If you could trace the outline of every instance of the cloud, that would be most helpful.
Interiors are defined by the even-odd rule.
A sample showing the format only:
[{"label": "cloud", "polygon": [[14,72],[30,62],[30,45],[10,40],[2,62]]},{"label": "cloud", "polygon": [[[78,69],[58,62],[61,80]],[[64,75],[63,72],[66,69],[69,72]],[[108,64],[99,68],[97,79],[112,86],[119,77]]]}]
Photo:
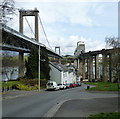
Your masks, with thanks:
[{"label": "cloud", "polygon": [[81,37],[76,36],[72,35],[67,39],[68,38],[59,38],[59,41],[58,39],[56,43],[56,40],[52,40],[51,43],[54,50],[55,45],[56,46],[60,46],[61,48],[62,55],[64,55],[68,54],[73,55],[75,50],[77,46],[77,42],[79,41],[83,41],[85,44],[85,48],[87,53],[88,51],[103,50],[101,49],[105,48],[105,43],[99,40],[95,40],[90,38],[86,38],[81,36]]},{"label": "cloud", "polygon": [[[45,2],[41,2],[37,0],[31,0],[27,1],[27,0],[24,2],[29,2],[29,4],[22,3],[17,3],[17,5],[20,9],[22,7],[26,9],[34,9],[36,6],[40,12],[40,15],[44,26],[50,43],[53,49],[54,49],[55,46],[60,46],[63,55],[68,54],[72,54],[73,56],[74,51],[77,46],[77,42],[80,41],[84,41],[86,46],[86,51],[89,51],[100,50],[105,47],[105,45],[104,41],[100,40],[96,40],[94,36],[93,38],[91,35],[91,30],[97,26],[98,29],[95,32],[95,34],[92,31],[93,35],[96,35],[97,34],[102,37],[101,40],[104,36],[105,35],[101,33],[101,30],[99,33],[99,28],[97,22],[99,22],[99,20],[98,19],[94,20],[94,18],[97,17],[93,15],[97,15],[102,14],[107,11],[104,11],[104,5],[102,4],[97,3],[103,0],[97,0],[97,2],[93,4],[94,3],[87,1],[89,0],[85,0],[85,2],[75,1],[77,0],[73,1],[72,0],[63,2],[62,0],[58,2]],[[46,45],[48,47],[49,47],[47,42],[43,36],[42,37],[42,33],[40,33],[40,41]],[[29,25],[25,24],[26,29],[24,30],[28,31],[28,26]],[[65,31],[62,31],[63,27]],[[14,28],[15,26],[17,24],[14,24]],[[85,32],[86,34],[82,33]],[[102,18],[103,20],[105,19],[103,18]],[[31,34],[29,33],[28,33],[29,35]],[[110,0],[112,1],[114,0]],[[87,30],[87,34],[86,32]]]},{"label": "cloud", "polygon": [[28,1],[22,2],[21,3],[17,1],[16,4],[16,5],[18,8],[31,9],[37,8],[40,12],[41,13],[39,13],[41,17],[43,22],[48,23],[53,23],[58,22],[67,23],[65,22],[69,23],[69,22],[73,24],[76,23],[74,24],[79,24],[87,26],[93,26],[94,24],[94,23],[91,17],[89,16],[88,15],[89,10],[90,12],[89,2],[78,2],[78,3],[73,1],[69,2],[41,2],[36,0],[36,3],[34,0],[33,4],[31,0],[30,2],[29,0],[29,5],[27,5],[27,3]]},{"label": "cloud", "polygon": [[42,20],[43,18],[43,21],[47,23],[60,22],[66,23],[79,24],[86,26],[93,26],[94,24],[93,20],[88,16],[89,7],[86,6],[88,6],[87,3],[78,4],[73,2],[74,3],[68,3],[70,2],[64,4],[60,3],[62,4],[57,3],[59,4],[54,3],[50,3],[47,5],[40,7],[41,15],[40,13]]},{"label": "cloud", "polygon": [[[30,3],[30,2],[34,3],[32,2],[65,2],[63,3],[68,2],[118,2],[120,0],[33,0],[35,1],[31,0],[26,0],[26,1]],[[25,2],[25,0],[19,0],[15,0],[15,2]]]},{"label": "cloud", "polygon": [[[99,4],[100,0],[96,0],[97,2],[93,4],[94,3],[87,1],[89,0],[85,0],[85,2],[82,1],[84,0],[78,1],[77,2],[72,0],[71,1],[71,2],[68,1],[62,2],[58,0],[59,1],[52,2],[44,1],[44,2],[41,0],[35,0],[34,2],[31,0],[30,1],[26,0],[25,2],[23,1],[21,1],[21,3],[18,1],[16,1],[16,4],[18,8],[31,9],[37,8],[40,12],[39,15],[40,15],[43,22],[43,23],[48,24],[54,24],[58,22],[61,23],[65,23],[76,24],[81,25],[86,27],[86,26],[90,27],[97,26],[99,25],[90,14],[90,12],[92,13],[99,14],[103,14],[104,12],[104,5],[101,5]],[[29,5],[27,4],[29,1]]]}]

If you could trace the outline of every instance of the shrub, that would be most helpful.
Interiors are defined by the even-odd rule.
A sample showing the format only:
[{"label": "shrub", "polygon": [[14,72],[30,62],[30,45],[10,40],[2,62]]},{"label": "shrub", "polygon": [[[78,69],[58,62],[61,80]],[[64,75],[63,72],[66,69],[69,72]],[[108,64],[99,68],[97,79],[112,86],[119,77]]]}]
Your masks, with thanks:
[{"label": "shrub", "polygon": [[38,89],[38,85],[37,84],[34,86],[37,90]]},{"label": "shrub", "polygon": [[38,84],[38,79],[21,79],[20,82],[25,85],[33,86],[37,84]]},{"label": "shrub", "polygon": [[[20,82],[25,85],[33,86],[38,85],[38,79],[21,79]],[[44,79],[42,79],[40,80],[40,84],[42,87],[46,87],[46,84],[48,80]]]},{"label": "shrub", "polygon": [[95,82],[95,79],[92,79],[92,82]]},{"label": "shrub", "polygon": [[48,81],[49,80],[44,79],[42,79],[41,78],[40,83],[42,87],[46,87],[46,85]]},{"label": "shrub", "polygon": [[18,89],[18,86],[17,88],[18,84],[14,84],[10,87],[13,89]]},{"label": "shrub", "polygon": [[30,87],[27,85],[22,84],[18,84],[17,88],[20,90],[36,90],[38,88],[34,87]]}]

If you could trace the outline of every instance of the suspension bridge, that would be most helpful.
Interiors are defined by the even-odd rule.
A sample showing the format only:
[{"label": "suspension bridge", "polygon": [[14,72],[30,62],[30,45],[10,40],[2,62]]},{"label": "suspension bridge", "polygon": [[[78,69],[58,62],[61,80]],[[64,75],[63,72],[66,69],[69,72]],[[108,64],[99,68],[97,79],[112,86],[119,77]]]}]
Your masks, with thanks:
[{"label": "suspension bridge", "polygon": [[[22,77],[24,74],[24,68],[23,70],[24,63],[23,59],[24,55],[24,53],[30,53],[31,49],[33,46],[38,48],[39,50],[39,46],[41,51],[44,50],[46,50],[48,54],[48,56],[59,58],[63,58],[62,57],[52,50],[52,49],[49,42],[46,34],[40,17],[38,13],[40,12],[37,9],[33,10],[19,10],[19,32],[15,30],[14,29],[9,27],[4,24],[1,24],[0,27],[0,31],[2,34],[2,42],[0,44],[0,48],[3,50],[14,51],[19,52],[19,77]],[[25,18],[27,22],[29,27],[33,33],[35,37],[36,38],[31,38],[23,34],[23,17],[27,17],[25,16],[35,16],[35,34],[33,31],[30,25],[28,20]],[[39,33],[38,22],[41,24],[43,32],[50,48],[46,47],[44,44],[39,42]],[[39,21],[38,20],[39,17]]]}]

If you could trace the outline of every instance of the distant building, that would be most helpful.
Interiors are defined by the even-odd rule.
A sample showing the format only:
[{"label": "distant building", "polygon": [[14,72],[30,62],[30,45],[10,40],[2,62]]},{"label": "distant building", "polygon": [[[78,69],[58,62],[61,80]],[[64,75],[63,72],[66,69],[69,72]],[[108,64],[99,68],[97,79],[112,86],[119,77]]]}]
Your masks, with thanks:
[{"label": "distant building", "polygon": [[75,57],[79,56],[80,54],[85,52],[85,45],[83,41],[79,41],[78,43],[77,41],[77,48],[75,49],[74,56]]},{"label": "distant building", "polygon": [[76,76],[73,70],[72,70],[65,66],[61,64],[55,63],[50,62],[49,65],[51,69],[50,72],[50,80],[54,81],[58,84],[61,84],[74,83],[76,82]]},{"label": "distant building", "polygon": [[[78,43],[77,41],[77,47],[74,52],[74,58],[78,57],[79,55],[85,52],[85,45],[83,41],[79,41]],[[75,68],[79,68],[78,67],[79,64],[77,60],[74,60],[74,64]]]}]

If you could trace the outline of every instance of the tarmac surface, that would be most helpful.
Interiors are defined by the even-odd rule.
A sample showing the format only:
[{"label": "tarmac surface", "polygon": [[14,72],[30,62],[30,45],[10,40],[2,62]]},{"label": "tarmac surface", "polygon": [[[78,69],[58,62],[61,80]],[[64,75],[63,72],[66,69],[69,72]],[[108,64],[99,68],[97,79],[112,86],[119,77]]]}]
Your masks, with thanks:
[{"label": "tarmac surface", "polygon": [[88,117],[90,115],[99,113],[112,112],[118,112],[118,98],[114,97],[115,98],[99,98],[83,99],[71,100],[67,101],[63,104],[62,105],[59,109],[55,114],[54,117]]},{"label": "tarmac surface", "polygon": [[34,117],[86,117],[90,115],[91,114],[95,114],[99,112],[117,112],[118,110],[118,93],[117,91],[113,92],[109,92],[91,91],[86,91],[87,85],[84,85],[84,84],[80,87],[79,87],[71,89],[56,91],[49,91],[41,90],[40,92],[36,90],[34,91],[21,91],[13,90],[15,91],[10,91],[3,93],[3,107],[3,117],[31,117],[34,119]]},{"label": "tarmac surface", "polygon": [[45,89],[41,89],[40,92],[37,90],[26,91],[24,90],[12,90],[4,92],[3,91],[2,98],[5,99],[9,99],[19,97],[31,95],[39,93],[45,91]]}]

